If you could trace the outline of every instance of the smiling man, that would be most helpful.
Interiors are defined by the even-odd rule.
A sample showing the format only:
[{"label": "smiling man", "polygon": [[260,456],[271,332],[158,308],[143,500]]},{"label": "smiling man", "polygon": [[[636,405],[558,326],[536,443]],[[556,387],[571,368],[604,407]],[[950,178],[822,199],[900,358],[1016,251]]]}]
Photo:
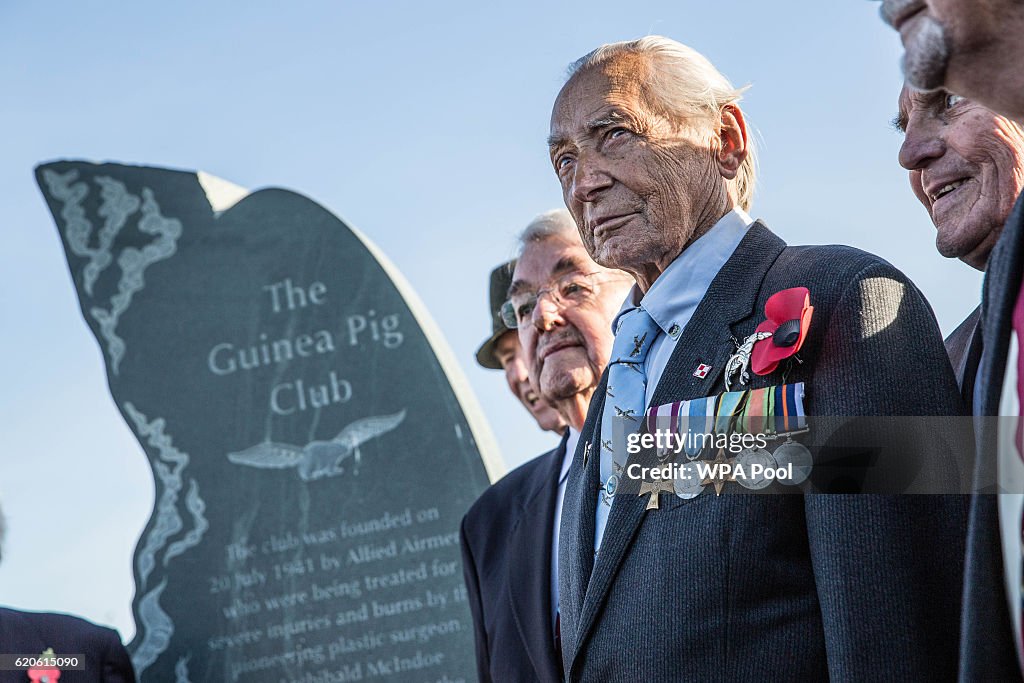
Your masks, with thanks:
[{"label": "smiling man", "polygon": [[[621,474],[634,461],[655,459],[650,451],[627,457],[609,426],[617,420],[633,425],[649,407],[723,418],[744,399],[723,391],[772,388],[772,397],[798,385],[807,415],[846,416],[955,415],[962,409],[937,325],[921,294],[899,271],[875,256],[845,247],[789,247],[765,225],[748,217],[755,179],[751,140],[737,90],[702,55],[670,39],[655,36],[601,47],[576,61],[552,108],[549,155],[583,242],[598,264],[628,271],[636,283],[619,314],[609,367],[594,395],[568,477],[560,535],[559,586],[563,664],[569,681],[786,680],[946,680],[955,674],[966,506],[960,497],[851,495],[750,495],[735,481],[718,488],[645,481],[642,497],[625,490]],[[800,307],[782,323],[800,335],[755,334],[772,294],[807,292],[814,310],[805,326]],[[802,339],[798,357],[747,370],[753,343],[769,339],[781,349]],[[948,456],[928,433],[914,433],[910,441],[921,452],[885,451],[893,462]],[[814,453],[832,434],[812,427],[805,440]],[[771,483],[761,494],[782,493],[786,487]],[[682,465],[689,454],[668,455]],[[751,454],[764,460],[782,452]]]},{"label": "smiling man", "polygon": [[[936,229],[936,249],[946,258],[958,258],[971,267],[983,271],[1017,197],[1024,188],[1024,131],[1021,126],[972,101],[942,90],[921,93],[904,86],[899,97],[899,113],[895,123],[905,136],[899,154],[899,163],[908,170],[911,189],[928,212]],[[982,345],[979,305],[945,341],[965,403],[971,405]]]},{"label": "smiling man", "polygon": [[508,386],[513,395],[519,400],[535,420],[541,429],[564,435],[566,423],[554,408],[541,398],[531,384],[517,333],[513,330],[507,330],[494,345],[493,356],[501,366]]},{"label": "smiling man", "polygon": [[[1024,374],[1021,370],[1020,351],[1024,338],[1024,206],[1019,198],[988,260],[982,296],[980,329],[984,344],[972,397],[978,455],[971,506],[964,599],[960,676],[962,680],[1020,680],[1024,664],[1021,573],[1024,473],[1021,468],[1024,446],[1001,428],[997,415],[1024,420]],[[1024,3],[1019,0],[882,0],[881,17],[899,32],[904,46],[903,66],[908,85],[919,90],[945,89],[1024,125]],[[988,494],[998,491],[1011,492],[996,496]]]},{"label": "smiling man", "polygon": [[[484,681],[536,681],[554,683],[563,679],[556,635],[558,518],[568,467],[590,395],[605,364],[611,337],[610,320],[628,287],[625,274],[609,272],[593,263],[581,246],[571,218],[564,209],[541,214],[527,226],[521,238],[521,258],[495,269],[491,277],[492,336],[481,346],[476,358],[485,368],[503,367],[509,387],[543,428],[563,434],[561,445],[514,470],[485,491],[463,519],[461,539],[464,571],[474,623],[479,680]],[[547,308],[564,290],[540,295],[542,302],[536,303],[537,290],[530,278],[537,274],[546,283],[552,263],[559,264],[558,273],[568,289],[573,281],[595,282],[595,290],[567,292],[567,298],[581,305],[560,308],[565,317],[579,322],[578,327],[551,321],[550,331],[558,330],[560,351],[545,341],[544,361],[537,362],[534,342],[545,333],[534,334],[528,324],[517,330],[520,320],[501,308]],[[571,350],[585,348],[591,353],[585,358]],[[528,349],[520,344],[520,333],[532,344]],[[565,382],[564,372],[583,384]],[[591,277],[594,270],[606,272],[602,277]]]},{"label": "smiling man", "polygon": [[517,332],[506,326],[501,317],[501,306],[505,302],[512,278],[515,261],[510,261],[495,268],[491,273],[489,291],[492,325],[492,335],[481,345],[476,354],[477,363],[485,368],[503,370],[509,390],[529,412],[541,429],[564,435],[566,423],[554,408],[541,398],[531,385]]}]

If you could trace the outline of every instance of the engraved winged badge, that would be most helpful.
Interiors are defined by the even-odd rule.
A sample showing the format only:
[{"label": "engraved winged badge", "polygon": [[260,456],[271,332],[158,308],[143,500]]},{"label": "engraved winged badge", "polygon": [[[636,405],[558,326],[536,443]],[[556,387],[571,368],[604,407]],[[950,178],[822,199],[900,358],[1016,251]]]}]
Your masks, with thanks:
[{"label": "engraved winged badge", "polygon": [[232,463],[266,469],[282,469],[296,466],[300,477],[304,482],[343,474],[342,462],[353,455],[356,471],[361,459],[359,446],[398,427],[407,415],[404,409],[395,414],[362,418],[347,425],[339,434],[329,441],[313,441],[302,447],[290,444],[277,443],[267,440],[241,451],[228,453],[227,457]]},{"label": "engraved winged badge", "polygon": [[737,348],[734,354],[728,359],[725,371],[725,386],[727,391],[731,390],[732,376],[739,372],[739,385],[745,385],[749,380],[748,368],[753,347],[757,342],[772,336],[772,332],[755,332],[747,337],[742,343],[736,343]]}]

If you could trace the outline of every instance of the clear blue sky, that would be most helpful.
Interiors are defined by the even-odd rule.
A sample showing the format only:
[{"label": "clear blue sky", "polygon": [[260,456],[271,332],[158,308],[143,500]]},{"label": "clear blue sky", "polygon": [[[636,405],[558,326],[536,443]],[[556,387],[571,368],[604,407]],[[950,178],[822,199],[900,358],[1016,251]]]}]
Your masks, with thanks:
[{"label": "clear blue sky", "polygon": [[56,231],[32,177],[34,164],[57,158],[89,158],[203,170],[251,189],[277,185],[304,193],[340,216],[376,242],[417,289],[470,379],[510,466],[552,446],[508,394],[500,373],[480,370],[472,354],[487,332],[486,285],[489,270],[511,254],[514,234],[535,214],[561,204],[560,192],[544,149],[548,115],[567,63],[601,43],[661,32],[704,52],[736,84],[752,83],[744,107],[761,141],[761,175],[753,211],[790,243],[846,243],[880,254],[910,275],[930,300],[946,333],[974,307],[981,278],[967,267],[935,253],[932,227],[895,160],[900,138],[889,126],[900,85],[898,37],[877,18],[877,3],[854,0],[611,2],[428,3],[416,2],[9,2],[0,5],[0,151],[4,247],[0,251],[0,356],[4,361],[0,408],[0,496],[10,527],[0,570],[0,604],[77,612],[131,634],[132,550],[153,502],[149,465],[107,393],[100,351],[81,317]]}]

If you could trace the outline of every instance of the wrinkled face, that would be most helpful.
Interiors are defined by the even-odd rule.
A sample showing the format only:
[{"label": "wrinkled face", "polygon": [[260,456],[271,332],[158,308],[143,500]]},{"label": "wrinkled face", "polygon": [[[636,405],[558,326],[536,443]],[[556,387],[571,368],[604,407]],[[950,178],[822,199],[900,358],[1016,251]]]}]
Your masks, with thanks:
[{"label": "wrinkled face", "polygon": [[943,87],[991,103],[984,94],[995,93],[1006,85],[1000,82],[1000,76],[1016,70],[1016,63],[1006,49],[1019,40],[1016,28],[1008,28],[1007,20],[1015,16],[1019,21],[1024,13],[1020,0],[883,0],[881,11],[883,19],[899,31],[904,47],[904,72],[908,83],[918,90],[929,90]]},{"label": "wrinkled face", "polygon": [[593,262],[581,244],[554,237],[528,244],[516,265],[512,287],[534,291],[543,290],[553,280],[569,273],[585,274],[600,271],[607,274],[592,298],[577,304],[556,304],[549,295],[540,296],[528,324],[520,325],[518,332],[529,375],[540,395],[550,403],[557,403],[584,394],[588,397],[596,387],[610,355],[613,339],[611,323],[625,297],[631,282],[625,274],[608,271]]},{"label": "wrinkled face", "polygon": [[715,134],[711,122],[691,121],[684,127],[663,116],[641,91],[647,66],[638,58],[625,57],[576,73],[562,89],[552,111],[549,145],[551,161],[561,184],[565,204],[574,217],[587,250],[598,264],[635,273],[652,264],[669,264],[694,238],[694,230],[708,210],[709,200],[722,191],[722,178],[716,167],[711,146]]},{"label": "wrinkled face", "polygon": [[517,333],[509,330],[499,338],[494,348],[494,355],[502,366],[510,390],[531,414],[542,429],[550,431],[559,431],[566,425],[555,409],[542,399],[531,386],[525,360],[522,353]]},{"label": "wrinkled face", "polygon": [[1024,131],[1016,124],[969,100],[940,91],[925,93],[914,92],[905,87],[900,95],[898,125],[906,134],[899,155],[900,164],[910,171],[910,184],[915,194],[928,211],[937,230],[936,247],[943,256],[960,259],[982,271],[1018,195],[1024,187]]}]

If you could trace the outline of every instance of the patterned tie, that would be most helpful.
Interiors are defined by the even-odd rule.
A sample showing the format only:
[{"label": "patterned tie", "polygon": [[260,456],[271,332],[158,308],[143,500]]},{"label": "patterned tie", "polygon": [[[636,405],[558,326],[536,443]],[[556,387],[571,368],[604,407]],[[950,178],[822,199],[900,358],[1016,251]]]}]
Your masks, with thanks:
[{"label": "patterned tie", "polygon": [[[641,306],[622,314],[611,353],[607,391],[601,425],[601,444],[600,455],[602,492],[597,505],[595,535],[595,553],[599,549],[616,489],[626,464],[627,454],[624,449],[625,437],[639,429],[645,406],[646,378],[645,359],[659,331],[657,324]],[[623,437],[617,450],[623,452],[613,452],[613,435],[616,422],[623,428]]]}]

